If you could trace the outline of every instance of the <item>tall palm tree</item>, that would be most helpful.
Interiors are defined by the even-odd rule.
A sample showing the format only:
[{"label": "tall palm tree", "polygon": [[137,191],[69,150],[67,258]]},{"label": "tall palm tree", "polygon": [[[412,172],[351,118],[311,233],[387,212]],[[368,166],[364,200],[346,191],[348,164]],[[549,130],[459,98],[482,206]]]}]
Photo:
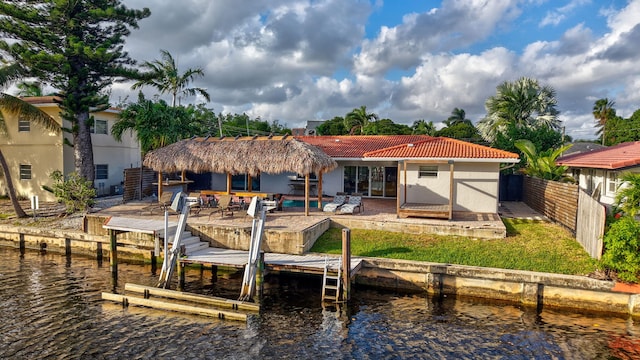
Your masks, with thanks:
[{"label": "tall palm tree", "polygon": [[360,134],[364,134],[364,128],[368,125],[370,121],[374,121],[378,120],[378,115],[374,113],[368,113],[366,107],[364,105],[359,108],[355,108],[345,116],[344,120],[345,122],[345,127],[350,130],[350,135],[352,135],[356,129],[360,129]]},{"label": "tall palm tree", "polygon": [[[5,115],[14,115],[34,123],[48,130],[59,132],[61,127],[54,119],[39,109],[17,97],[4,93],[0,93],[0,135],[8,136],[6,125]],[[0,166],[5,179],[9,197],[15,212],[18,217],[26,217],[27,215],[24,210],[20,206],[7,162],[0,148]],[[21,67],[15,64],[11,64],[0,68],[0,88],[4,89],[14,82],[21,78],[23,72]]]},{"label": "tall palm tree", "polygon": [[607,121],[615,117],[616,116],[616,112],[614,108],[615,102],[607,99],[609,98],[604,98],[596,101],[593,108],[593,115],[597,122],[597,126],[599,127],[598,134],[601,134],[602,140],[602,145],[605,145],[605,140],[606,136],[605,131]]},{"label": "tall palm tree", "polygon": [[456,107],[452,111],[450,116],[444,122],[444,124],[448,127],[460,123],[465,123],[472,124],[471,121],[466,118],[466,114],[464,110]]},{"label": "tall palm tree", "polygon": [[175,107],[180,95],[193,96],[200,94],[209,102],[211,97],[205,89],[196,87],[189,87],[189,84],[197,77],[203,77],[205,72],[200,68],[193,69],[191,68],[187,69],[184,73],[180,74],[176,62],[170,53],[165,50],[160,50],[162,60],[155,60],[151,62],[145,61],[141,66],[148,71],[142,75],[142,79],[136,82],[131,89],[138,89],[146,85],[154,87],[162,93],[168,93],[172,95],[172,107]]},{"label": "tall palm tree", "polygon": [[498,86],[496,94],[487,99],[485,103],[487,115],[476,125],[484,139],[492,142],[498,132],[503,132],[508,124],[512,124],[518,127],[536,127],[545,126],[557,130],[561,127],[558,117],[559,112],[556,108],[557,102],[554,89],[549,86],[540,86],[537,80],[523,77],[514,82],[504,82]]}]

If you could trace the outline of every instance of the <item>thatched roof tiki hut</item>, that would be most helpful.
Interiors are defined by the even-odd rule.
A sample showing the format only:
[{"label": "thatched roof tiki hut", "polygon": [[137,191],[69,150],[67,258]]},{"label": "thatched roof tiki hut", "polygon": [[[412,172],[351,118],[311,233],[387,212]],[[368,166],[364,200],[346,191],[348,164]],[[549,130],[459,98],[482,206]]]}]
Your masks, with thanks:
[{"label": "thatched roof tiki hut", "polygon": [[214,173],[227,173],[226,193],[231,193],[231,175],[246,174],[250,176],[255,176],[261,173],[278,174],[289,172],[304,176],[305,180],[305,214],[309,215],[310,174],[316,174],[318,178],[318,206],[321,207],[322,199],[322,174],[333,170],[337,167],[337,163],[319,148],[285,135],[285,136],[222,138],[195,138],[183,140],[145,154],[144,165],[151,168],[159,173],[158,182],[158,194],[162,193],[162,172],[170,172],[191,171],[197,173],[213,172]]}]

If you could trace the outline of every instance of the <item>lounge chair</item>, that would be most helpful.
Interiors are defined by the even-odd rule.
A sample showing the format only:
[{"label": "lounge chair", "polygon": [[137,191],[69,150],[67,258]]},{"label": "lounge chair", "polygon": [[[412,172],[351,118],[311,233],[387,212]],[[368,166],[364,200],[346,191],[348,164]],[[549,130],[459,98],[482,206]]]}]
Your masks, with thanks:
[{"label": "lounge chair", "polygon": [[340,194],[336,194],[333,199],[332,202],[328,203],[323,207],[323,211],[326,212],[336,212],[337,209],[346,202],[346,195]]},{"label": "lounge chair", "polygon": [[[240,204],[232,203],[232,195],[220,195],[218,202],[218,207],[215,212],[220,212],[221,217],[223,217],[225,212],[230,213],[231,216],[233,216],[234,211],[242,210]],[[209,214],[209,220],[212,214],[215,213],[213,212]]]},{"label": "lounge chair", "polygon": [[175,194],[171,192],[165,191],[161,195],[157,203],[153,203],[152,205],[142,208],[141,212],[149,211],[149,214],[153,214],[154,210],[159,210],[163,211],[168,209],[170,213],[175,214],[179,214],[170,208],[174,195]]},{"label": "lounge chair", "polygon": [[362,194],[355,193],[351,195],[350,194],[348,202],[343,205],[339,207],[337,212],[343,214],[353,214],[357,207],[359,213],[365,209],[362,202]]}]

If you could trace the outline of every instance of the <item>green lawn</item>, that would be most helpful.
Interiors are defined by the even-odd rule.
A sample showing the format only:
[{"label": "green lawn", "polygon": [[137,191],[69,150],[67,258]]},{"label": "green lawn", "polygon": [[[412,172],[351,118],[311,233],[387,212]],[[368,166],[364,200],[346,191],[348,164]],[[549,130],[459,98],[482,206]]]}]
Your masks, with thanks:
[{"label": "green lawn", "polygon": [[[357,256],[378,257],[488,267],[525,270],[574,275],[586,275],[596,270],[598,262],[590,257],[568,231],[555,224],[523,220],[503,219],[507,229],[507,237],[503,239],[478,239],[455,236],[444,236],[428,234],[415,235],[372,230],[351,229],[351,243],[352,255]],[[341,254],[342,230],[332,228],[320,237],[311,251],[323,253]]]}]

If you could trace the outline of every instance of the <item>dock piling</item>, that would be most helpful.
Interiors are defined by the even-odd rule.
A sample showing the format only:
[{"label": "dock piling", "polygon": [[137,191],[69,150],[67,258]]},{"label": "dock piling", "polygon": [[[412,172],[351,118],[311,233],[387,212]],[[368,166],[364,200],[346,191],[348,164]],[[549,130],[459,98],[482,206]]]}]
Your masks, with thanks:
[{"label": "dock piling", "polygon": [[351,281],[351,234],[350,229],[346,228],[342,230],[342,280],[343,284],[342,301],[349,301],[351,291],[350,287]]}]

